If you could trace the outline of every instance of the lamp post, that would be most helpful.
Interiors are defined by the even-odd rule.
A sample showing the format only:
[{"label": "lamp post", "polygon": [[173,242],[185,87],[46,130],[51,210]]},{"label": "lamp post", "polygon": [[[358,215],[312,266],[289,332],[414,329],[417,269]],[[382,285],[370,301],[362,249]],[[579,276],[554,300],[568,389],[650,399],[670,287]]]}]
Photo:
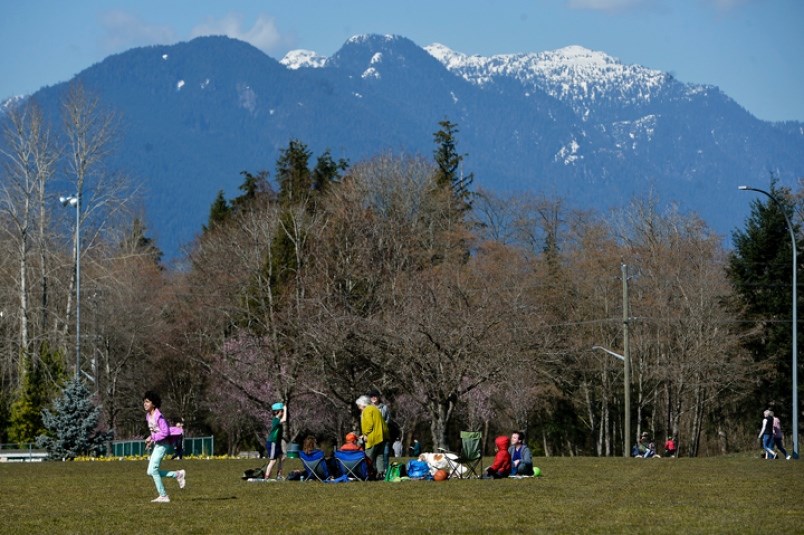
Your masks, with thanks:
[{"label": "lamp post", "polygon": [[[630,380],[629,373],[625,373],[624,380],[624,446],[623,457],[630,457]],[[604,347],[595,345],[591,348],[594,350],[601,350],[616,358],[624,363],[625,372],[629,372],[626,357]]]},{"label": "lamp post", "polygon": [[76,303],[76,325],[75,332],[76,372],[76,378],[80,377],[80,196],[77,194],[73,196],[60,197],[59,200],[63,206],[74,206],[76,210],[75,250],[76,260],[76,285],[75,289]]},{"label": "lamp post", "polygon": [[799,445],[798,436],[799,432],[798,419],[797,366],[797,249],[795,235],[791,222],[784,207],[777,198],[770,193],[761,189],[743,185],[737,188],[742,191],[754,191],[765,195],[778,206],[783,215],[788,228],[791,240],[792,254],[792,418],[793,440],[793,452],[792,456],[795,460],[799,458]]}]

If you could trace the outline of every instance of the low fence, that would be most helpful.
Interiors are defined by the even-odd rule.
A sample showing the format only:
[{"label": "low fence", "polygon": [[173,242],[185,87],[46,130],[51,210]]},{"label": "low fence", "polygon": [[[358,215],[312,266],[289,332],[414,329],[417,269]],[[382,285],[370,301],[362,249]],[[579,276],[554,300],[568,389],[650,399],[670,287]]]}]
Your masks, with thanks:
[{"label": "low fence", "polygon": [[[188,456],[210,456],[214,455],[214,436],[206,437],[185,437],[183,440],[183,455]],[[113,441],[111,454],[115,457],[140,456],[146,456],[145,440],[129,440],[127,441]]]},{"label": "low fence", "polygon": [[48,455],[46,451],[35,447],[34,443],[14,443],[12,444],[0,444],[0,462],[40,462],[47,458]]}]

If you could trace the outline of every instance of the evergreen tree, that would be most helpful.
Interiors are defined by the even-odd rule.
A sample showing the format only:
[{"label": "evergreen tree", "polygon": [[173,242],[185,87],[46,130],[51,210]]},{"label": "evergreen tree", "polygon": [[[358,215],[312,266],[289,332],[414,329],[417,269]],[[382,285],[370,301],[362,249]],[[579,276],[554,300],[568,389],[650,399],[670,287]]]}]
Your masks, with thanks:
[{"label": "evergreen tree", "polygon": [[231,208],[225,198],[223,189],[219,191],[211,207],[207,225],[203,225],[203,231],[207,232],[216,226],[223,223],[229,216],[231,212]]},{"label": "evergreen tree", "polygon": [[268,171],[262,170],[255,175],[247,171],[242,171],[241,174],[244,178],[243,182],[238,189],[244,193],[232,200],[231,209],[234,212],[244,209],[251,205],[262,196],[267,195],[271,196],[272,190],[268,181]]},{"label": "evergreen tree", "polygon": [[40,433],[45,429],[42,418],[42,411],[56,394],[58,384],[63,378],[63,367],[64,357],[62,353],[50,350],[49,346],[45,343],[40,347],[39,358],[29,360],[26,365],[27,370],[17,398],[11,405],[9,419],[8,437],[12,442],[21,443],[33,442]]},{"label": "evergreen tree", "polygon": [[99,455],[105,453],[105,443],[112,438],[113,433],[109,431],[104,432],[97,429],[101,410],[93,402],[89,391],[78,377],[73,377],[66,385],[60,398],[54,402],[54,413],[47,410],[42,411],[42,419],[45,427],[50,433],[46,435],[40,435],[37,439],[37,446],[46,448],[51,458],[58,459],[73,459],[78,456],[94,454]]},{"label": "evergreen tree", "polygon": [[445,189],[451,193],[456,203],[456,209],[461,215],[471,209],[470,193],[469,189],[474,177],[473,173],[464,176],[461,167],[463,160],[466,155],[462,155],[457,152],[456,135],[459,131],[457,125],[446,119],[438,123],[441,129],[434,134],[434,140],[437,146],[434,152],[434,158],[437,168],[437,172],[435,181],[438,188]]},{"label": "evergreen tree", "polygon": [[[727,273],[737,295],[736,305],[745,323],[744,347],[749,350],[758,366],[755,396],[748,400],[755,410],[774,404],[778,412],[790,406],[791,351],[792,347],[791,325],[792,291],[792,256],[790,236],[782,209],[793,221],[793,206],[789,190],[776,187],[774,180],[769,191],[782,205],[777,204],[763,196],[753,201],[745,229],[733,232],[734,252],[730,255]],[[798,235],[799,227],[794,225],[794,234]]]},{"label": "evergreen tree", "polygon": [[160,265],[163,256],[163,252],[156,245],[155,241],[151,238],[146,236],[146,227],[143,221],[139,218],[135,218],[132,224],[131,230],[123,244],[124,249],[143,255],[151,257],[156,265]]},{"label": "evergreen tree", "polygon": [[330,151],[326,150],[317,160],[316,166],[312,173],[312,187],[317,196],[322,196],[326,194],[331,184],[338,181],[341,177],[341,172],[347,169],[348,165],[348,161],[344,159],[333,160]]},{"label": "evergreen tree", "polygon": [[298,140],[290,140],[289,147],[282,151],[276,165],[277,171],[276,177],[280,189],[279,196],[279,202],[284,207],[301,204],[307,200],[312,189],[311,174],[308,164],[311,153],[305,144]]}]

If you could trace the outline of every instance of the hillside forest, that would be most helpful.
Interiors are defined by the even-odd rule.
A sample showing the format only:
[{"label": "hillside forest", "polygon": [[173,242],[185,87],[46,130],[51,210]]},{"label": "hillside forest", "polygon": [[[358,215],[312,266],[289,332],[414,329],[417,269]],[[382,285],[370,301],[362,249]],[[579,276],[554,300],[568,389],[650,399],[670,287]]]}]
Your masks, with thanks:
[{"label": "hillside forest", "polygon": [[[32,100],[4,114],[0,205],[0,442],[27,443],[46,432],[41,419],[77,372],[101,415],[99,426],[119,440],[145,436],[142,394],[150,388],[161,393],[167,419],[184,418],[188,436],[214,435],[221,454],[262,448],[274,401],[289,404],[288,441],[309,433],[334,443],[359,424],[355,398],[371,389],[380,390],[406,443],[417,437],[426,448],[455,447],[459,430],[483,430],[489,453],[493,436],[523,429],[536,455],[623,455],[624,365],[609,352],[630,355],[631,444],[645,430],[658,440],[674,435],[684,456],[719,455],[758,447],[756,436],[764,408],[773,407],[791,440],[791,243],[784,216],[790,216],[798,236],[803,192],[777,187],[772,175],[766,187],[780,203],[744,192],[753,211],[728,240],[712,231],[696,214],[666,207],[652,194],[623,200],[623,208],[609,213],[569,210],[564,200],[532,191],[504,193],[473,189],[472,155],[460,152],[460,127],[446,118],[434,126],[432,155],[382,153],[358,162],[333,159],[328,151],[315,155],[302,140],[290,139],[277,161],[242,173],[239,196],[210,199],[209,219],[175,265],[164,265],[157,241],[149,237],[139,191],[123,170],[107,168],[110,152],[121,149],[115,114],[77,85],[62,104],[62,124],[49,124]],[[181,199],[174,199],[176,217],[181,217]]]}]

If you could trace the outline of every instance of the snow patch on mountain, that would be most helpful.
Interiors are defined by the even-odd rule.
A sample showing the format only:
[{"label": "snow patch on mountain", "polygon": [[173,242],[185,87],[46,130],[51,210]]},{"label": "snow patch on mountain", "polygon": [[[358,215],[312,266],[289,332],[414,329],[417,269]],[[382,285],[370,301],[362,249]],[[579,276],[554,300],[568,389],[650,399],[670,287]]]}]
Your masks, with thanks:
[{"label": "snow patch on mountain", "polygon": [[302,68],[317,68],[324,67],[328,58],[317,54],[313,51],[309,50],[299,49],[290,51],[280,60],[281,64],[285,65],[288,69],[295,70]]}]

